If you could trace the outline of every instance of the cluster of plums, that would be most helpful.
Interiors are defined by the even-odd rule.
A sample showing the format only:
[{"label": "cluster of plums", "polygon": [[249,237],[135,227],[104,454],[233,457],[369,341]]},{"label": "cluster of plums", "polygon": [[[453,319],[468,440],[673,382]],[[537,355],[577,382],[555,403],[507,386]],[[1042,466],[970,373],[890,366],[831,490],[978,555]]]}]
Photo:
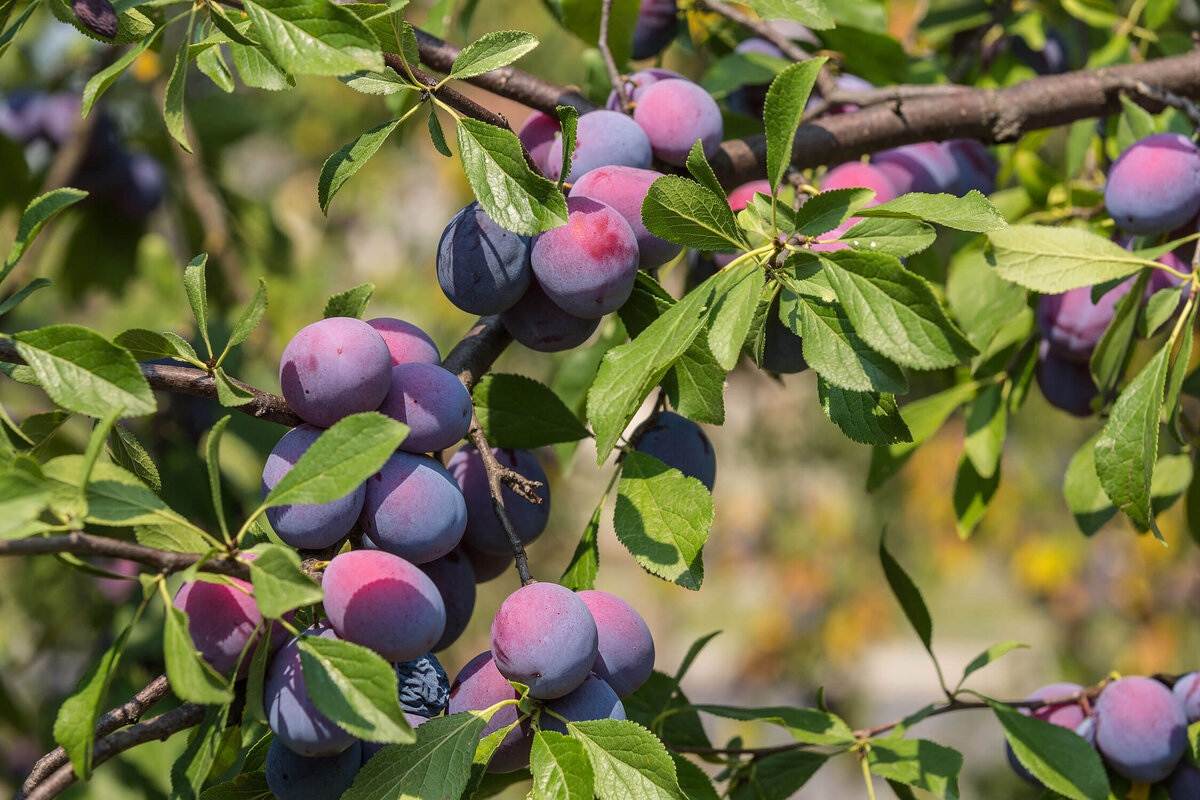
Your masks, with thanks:
[{"label": "cluster of plums", "polygon": [[[166,176],[160,163],[148,153],[128,150],[112,118],[101,109],[94,109],[92,113],[98,116],[92,127],[89,142],[75,173],[68,181],[69,185],[89,191],[92,207],[117,213],[130,220],[142,220],[161,204],[166,188]],[[17,91],[0,98],[0,135],[18,145],[25,147],[32,158],[44,157],[62,147],[81,123],[81,98],[79,94],[68,92],[53,94],[29,91]]]},{"label": "cluster of plums", "polygon": [[[1189,139],[1179,134],[1165,133],[1148,136],[1131,145],[1109,169],[1105,192],[1106,208],[1119,229],[1131,237],[1119,241],[1132,250],[1135,241],[1131,236],[1175,238],[1195,231],[1200,210],[1200,149]],[[1091,286],[1041,298],[1038,308],[1038,323],[1041,334],[1036,375],[1044,397],[1053,405],[1077,416],[1091,416],[1098,391],[1088,366],[1095,348],[1114,317],[1116,304],[1131,291],[1135,278],[1129,278],[1093,301]],[[1145,300],[1157,292],[1180,286],[1181,279],[1162,270],[1154,270],[1145,293]],[[1191,264],[1176,252],[1167,252],[1157,261],[1181,273],[1191,272]]]},{"label": "cluster of plums", "polygon": [[[1135,783],[1161,785],[1170,800],[1194,800],[1200,796],[1200,771],[1184,756],[1188,746],[1188,725],[1200,720],[1200,672],[1193,672],[1178,679],[1172,688],[1155,679],[1137,676],[1123,677],[1106,685],[1093,703],[1082,698],[1083,687],[1069,683],[1052,684],[1033,693],[1027,700],[1041,702],[1068,698],[1078,695],[1081,699],[1041,706],[1031,711],[1023,709],[1022,713],[1074,731],[1095,747],[1112,772]],[[1039,783],[1008,747],[1008,760],[1017,773],[1032,783]]]}]

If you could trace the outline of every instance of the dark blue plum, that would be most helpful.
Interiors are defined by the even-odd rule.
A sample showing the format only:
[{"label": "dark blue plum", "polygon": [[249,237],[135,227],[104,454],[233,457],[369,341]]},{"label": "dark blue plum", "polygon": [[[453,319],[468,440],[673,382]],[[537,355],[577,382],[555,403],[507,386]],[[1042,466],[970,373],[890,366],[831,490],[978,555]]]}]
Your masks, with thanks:
[{"label": "dark blue plum", "polygon": [[441,637],[446,619],[443,601],[432,581],[417,567],[400,557],[384,551],[363,549],[341,553],[332,559],[323,574],[324,606],[329,621],[340,638],[369,648],[390,661],[399,662],[414,659],[428,652]]},{"label": "dark blue plum", "polygon": [[572,349],[586,342],[599,326],[600,320],[596,318],[584,318],[571,315],[554,303],[535,278],[521,300],[513,307],[500,315],[501,322],[514,340],[528,348],[540,352],[559,352]]},{"label": "dark blue plum", "polygon": [[28,90],[18,90],[7,94],[0,101],[0,135],[18,144],[28,144],[40,135],[42,128],[42,112],[45,102],[44,95]]},{"label": "dark blue plum", "polygon": [[281,359],[279,376],[283,395],[294,412],[305,421],[326,428],[349,414],[376,410],[387,395],[391,378],[392,360],[386,344],[378,332],[361,320],[345,317],[334,317],[315,322],[300,330],[287,345]]},{"label": "dark blue plum", "polygon": [[456,307],[471,314],[484,315],[497,314],[513,306],[527,290],[532,274],[529,259],[530,239],[506,230],[493,221],[476,200],[460,210],[445,228],[439,242],[436,261],[438,280],[444,294]]},{"label": "dark blue plum", "polygon": [[1105,192],[1106,207],[1118,227],[1129,233],[1153,235],[1166,233],[1184,224],[1200,211],[1200,148],[1185,136],[1173,133],[1160,133],[1143,138],[1126,149],[1109,170]]},{"label": "dark blue plum", "polygon": [[[322,549],[334,545],[351,531],[362,510],[366,490],[361,484],[345,497],[327,503],[283,505],[267,509],[266,514],[272,527],[284,543],[299,549]],[[265,463],[261,483],[262,497],[266,497],[324,431],[312,425],[304,424],[291,429],[276,444]]]},{"label": "dark blue plum", "polygon": [[360,522],[367,536],[380,549],[406,559],[415,564],[423,564],[438,559],[450,552],[459,542],[467,525],[467,509],[462,493],[454,479],[441,463],[427,456],[398,452],[391,456],[380,471],[366,481],[366,490]]},{"label": "dark blue plum", "polygon": [[930,193],[942,193],[955,191],[959,178],[957,164],[952,154],[935,142],[922,142],[883,151],[872,156],[871,162],[887,176],[899,195],[915,192]]},{"label": "dark blue plum", "polygon": [[439,715],[445,710],[449,700],[450,685],[448,677],[439,660],[430,652],[415,659],[394,664],[399,684],[399,696],[401,707],[405,712],[424,717],[434,717]]},{"label": "dark blue plum", "polygon": [[663,411],[656,414],[651,423],[643,430],[634,444],[636,450],[656,458],[667,466],[678,470],[686,476],[698,479],[711,492],[715,483],[716,463],[715,453],[707,436],[698,424],[674,412]]},{"label": "dark blue plum", "polygon": [[[485,651],[474,658],[464,666],[452,683],[447,713],[451,715],[466,711],[483,711],[502,701],[520,699],[519,693],[497,669],[491,652]],[[493,773],[509,773],[528,766],[533,733],[530,721],[526,719],[516,725],[496,749],[486,771]],[[516,722],[520,715],[516,704],[509,704],[497,710],[480,734],[481,739]]]},{"label": "dark blue plum", "polygon": [[445,607],[446,621],[442,637],[431,649],[435,652],[442,651],[455,642],[467,627],[473,613],[476,599],[476,580],[471,563],[461,549],[461,545],[437,560],[423,564],[419,567],[432,581],[441,595]]},{"label": "dark blue plum", "polygon": [[515,558],[511,552],[496,554],[480,551],[463,542],[459,547],[471,565],[476,584],[488,582],[509,571],[513,566]]},{"label": "dark blue plum", "polygon": [[1061,34],[1056,31],[1050,31],[1046,36],[1043,48],[1034,50],[1021,36],[1013,37],[1012,46],[1012,51],[1014,55],[1040,75],[1060,74],[1069,70],[1068,48]]},{"label": "dark blue plum", "polygon": [[[623,704],[615,691],[602,679],[595,674],[589,674],[580,686],[566,695],[546,703],[546,708],[572,722],[578,722],[609,719],[618,720],[627,719]],[[540,719],[540,725],[543,729],[567,735],[568,731],[564,723],[550,714],[543,714]]]},{"label": "dark blue plum", "polygon": [[655,647],[649,628],[639,613],[625,600],[606,592],[595,590],[587,590],[577,593],[591,612],[598,631],[598,655],[591,670],[621,698],[627,697],[637,690],[652,674],[655,656]]},{"label": "dark blue plum", "polygon": [[678,27],[678,10],[675,0],[642,0],[633,35],[632,57],[636,60],[648,59],[657,55],[669,45],[675,37]]},{"label": "dark blue plum", "polygon": [[[650,142],[640,126],[628,116],[619,112],[602,109],[580,115],[577,126],[576,144],[569,172],[565,181],[573,182],[591,170],[602,166],[619,165],[645,169],[651,166],[653,156]],[[562,136],[557,136],[547,156],[547,177],[556,180],[561,176],[562,156]]]},{"label": "dark blue plum", "polygon": [[769,308],[764,325],[764,334],[763,349],[760,365],[763,369],[782,374],[794,374],[805,371],[809,367],[803,355],[802,340],[780,318],[778,299]]},{"label": "dark blue plum", "polygon": [[[270,728],[281,743],[297,754],[311,757],[336,755],[356,744],[357,740],[353,735],[343,730],[317,709],[310,698],[302,672],[299,650],[296,639],[292,639],[274,656],[267,670],[264,685],[264,708]],[[331,625],[326,622],[321,622],[304,631],[301,635],[338,639]]]},{"label": "dark blue plum", "polygon": [[[477,551],[498,555],[511,554],[511,546],[494,510],[485,470],[477,449],[472,445],[466,445],[451,457],[448,468],[461,489],[466,502],[468,524],[462,541]],[[543,484],[535,491],[542,502],[534,504],[505,485],[501,491],[507,514],[517,536],[525,546],[537,539],[545,529],[549,516],[551,498],[547,476],[534,455],[530,451],[495,448],[491,451],[500,464],[528,479]]]},{"label": "dark blue plum", "polygon": [[340,797],[350,787],[364,760],[359,742],[355,742],[350,747],[335,755],[320,757],[311,757],[298,754],[287,748],[277,739],[273,740],[268,750],[264,767],[268,787],[277,800],[333,800]]},{"label": "dark blue plum", "polygon": [[1062,357],[1052,349],[1047,341],[1043,340],[1039,347],[1036,369],[1036,378],[1043,395],[1048,403],[1075,416],[1086,417],[1094,413],[1091,404],[1098,394],[1098,389],[1093,380],[1087,363],[1070,360]]},{"label": "dark blue plum", "polygon": [[1095,704],[1096,746],[1112,770],[1132,781],[1150,783],[1162,780],[1172,773],[1188,746],[1187,721],[1182,703],[1165,685],[1150,678],[1133,676],[1120,679],[1106,686]]},{"label": "dark blue plum", "polygon": [[1164,788],[1169,800],[1197,800],[1200,796],[1200,771],[1184,759],[1164,783]]},{"label": "dark blue plum", "polygon": [[422,363],[407,363],[392,367],[388,392],[377,408],[380,412],[408,426],[410,432],[400,446],[401,450],[412,453],[428,453],[448,448],[462,439],[469,430],[473,407],[470,393],[456,376],[439,365]]},{"label": "dark blue plum", "polygon": [[996,178],[998,170],[998,161],[984,145],[974,139],[956,139],[942,143],[943,148],[954,158],[957,169],[957,182],[952,192],[959,196],[964,196],[972,190],[976,190],[986,195],[993,193],[996,189]]},{"label": "dark blue plum", "polygon": [[497,668],[504,677],[528,686],[530,696],[540,699],[554,699],[567,694],[580,686],[591,671],[598,653],[598,634],[596,624],[587,605],[572,591],[558,584],[537,582],[522,587],[508,596],[497,611],[491,626],[491,652]]},{"label": "dark blue plum", "polygon": [[1192,672],[1181,677],[1174,685],[1173,692],[1183,705],[1189,724],[1200,721],[1200,672]]}]

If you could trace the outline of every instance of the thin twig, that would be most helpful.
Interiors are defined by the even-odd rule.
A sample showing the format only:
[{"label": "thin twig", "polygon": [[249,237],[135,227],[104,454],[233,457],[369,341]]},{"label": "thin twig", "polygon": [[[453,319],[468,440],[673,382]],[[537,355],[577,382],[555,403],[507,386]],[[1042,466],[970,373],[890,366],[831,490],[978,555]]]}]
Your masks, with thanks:
[{"label": "thin twig", "polygon": [[[147,565],[169,574],[185,570],[200,561],[202,555],[166,551],[112,538],[75,531],[67,534],[0,541],[0,557],[70,553],[78,555],[118,558]],[[232,558],[217,558],[205,562],[199,569],[202,571],[250,580],[249,566]]]},{"label": "thin twig", "polygon": [[1140,95],[1163,105],[1175,108],[1183,112],[1189,118],[1194,128],[1200,128],[1200,109],[1195,102],[1172,92],[1152,86],[1140,80],[1131,81],[1129,88]]},{"label": "thin twig", "polygon": [[621,109],[628,112],[630,108],[630,100],[622,77],[609,45],[609,29],[613,0],[602,0],[598,42],[598,48],[604,61],[610,80],[619,100]]},{"label": "thin twig", "polygon": [[[96,725],[94,737],[98,740],[125,726],[137,723],[146,712],[170,692],[170,686],[166,674],[159,676],[138,692],[127,702],[107,712],[99,718]],[[68,762],[68,757],[64,749],[59,747],[39,759],[24,782],[21,789],[16,795],[15,800],[24,800],[36,785]]]},{"label": "thin twig", "polygon": [[536,582],[529,571],[527,555],[520,539],[515,532],[504,506],[500,476],[502,468],[495,457],[479,422],[477,415],[473,415],[470,429],[468,434],[477,449],[485,470],[495,513],[508,539],[513,552],[516,568],[523,586]]}]

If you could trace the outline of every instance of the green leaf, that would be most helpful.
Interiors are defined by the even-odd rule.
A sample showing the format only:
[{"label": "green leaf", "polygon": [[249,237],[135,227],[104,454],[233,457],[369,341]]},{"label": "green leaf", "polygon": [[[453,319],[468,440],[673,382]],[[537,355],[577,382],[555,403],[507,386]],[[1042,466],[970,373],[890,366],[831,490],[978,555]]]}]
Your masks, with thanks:
[{"label": "green leaf", "polygon": [[955,800],[959,797],[957,779],[964,760],[959,752],[927,740],[911,739],[872,740],[866,755],[870,771],[891,781],[896,781],[930,791],[934,796],[948,800]]},{"label": "green leaf", "polygon": [[753,759],[750,767],[742,774],[746,777],[743,782],[731,787],[730,800],[785,800],[796,794],[828,759],[827,755],[801,750],[791,750]]},{"label": "green leaf", "polygon": [[33,13],[39,7],[41,0],[31,0],[26,6],[21,15],[6,29],[0,35],[0,57],[2,57],[12,42]]},{"label": "green leaf", "polygon": [[651,186],[642,205],[642,218],[646,227],[652,234],[669,241],[690,246],[696,249],[724,252],[750,249],[744,233],[738,225],[725,196],[717,194],[697,183],[680,176],[669,175],[657,179]]},{"label": "green leaf", "polygon": [[1015,641],[1006,641],[991,646],[975,657],[965,668],[961,679],[958,684],[960,688],[969,676],[975,672],[993,663],[1014,650],[1028,648],[1028,645]]},{"label": "green leaf", "polygon": [[156,408],[154,397],[137,363],[127,351],[83,326],[64,324],[18,333],[13,336],[18,352],[31,368],[39,384],[58,405],[66,409],[102,419],[116,409],[128,417],[143,416],[154,412]]},{"label": "green leaf", "polygon": [[1164,403],[1168,419],[1168,430],[1177,441],[1184,445],[1186,438],[1182,430],[1180,394],[1190,364],[1193,345],[1193,333],[1199,308],[1194,302],[1182,322],[1181,334],[1172,334],[1172,341],[1176,338],[1182,339],[1168,374]]},{"label": "green leaf", "polygon": [[1000,276],[1010,281],[1042,293],[1060,293],[1068,290],[1123,278],[1153,263],[1133,254],[1106,238],[1082,229],[1029,225],[1017,225],[1006,229],[991,231],[988,235],[992,248],[991,260]]},{"label": "green leaf", "polygon": [[679,687],[678,681],[658,671],[653,671],[647,681],[633,694],[621,700],[630,720],[647,727],[655,725],[655,735],[670,746],[711,747],[712,745],[705,732],[699,714],[691,708],[686,695]]},{"label": "green leaf", "polygon": [[302,634],[297,640],[300,652],[303,677],[314,705],[342,729],[366,741],[404,744],[414,742],[413,730],[405,719],[399,701],[397,676],[393,665],[367,648],[347,641]]},{"label": "green leaf", "polygon": [[138,328],[125,330],[113,339],[114,343],[128,350],[136,360],[148,360],[166,357],[173,358],[190,363],[199,363],[199,358],[189,343],[180,337]]},{"label": "green leaf", "polygon": [[702,770],[692,762],[675,752],[671,752],[670,755],[676,769],[677,778],[681,791],[690,800],[720,800],[711,778]]},{"label": "green leaf", "polygon": [[1103,489],[1096,471],[1095,446],[1102,432],[1098,431],[1078,449],[1071,459],[1064,477],[1063,490],[1065,499],[1081,532],[1089,536],[1097,531],[1118,512]]},{"label": "green leaf", "polygon": [[192,149],[187,138],[184,110],[184,102],[186,79],[188,64],[188,46],[190,42],[195,20],[195,9],[189,16],[185,34],[177,49],[172,69],[167,82],[164,98],[163,116],[168,132],[186,152],[191,153]]},{"label": "green leaf", "polygon": [[1189,288],[1187,284],[1181,284],[1156,291],[1150,296],[1138,317],[1137,329],[1140,336],[1148,338],[1154,335],[1169,320],[1174,316],[1175,312],[1179,309],[1186,292]]},{"label": "green leaf", "polygon": [[903,409],[903,416],[909,427],[913,441],[873,449],[867,484],[868,491],[872,491],[898,472],[917,447],[936,433],[952,413],[975,393],[974,387],[969,384],[959,384],[946,390],[906,405]]},{"label": "green leaf", "polygon": [[999,465],[1007,429],[1007,409],[1003,384],[993,384],[982,390],[967,412],[967,431],[964,446],[964,453],[981,477],[989,478],[994,475]]},{"label": "green leaf", "polygon": [[579,740],[550,731],[537,731],[534,736],[530,756],[530,768],[533,778],[533,796],[535,800],[594,800],[594,777],[592,767],[583,745]]},{"label": "green leaf", "polygon": [[750,331],[763,289],[760,281],[751,278],[737,282],[730,291],[717,299],[711,312],[707,339],[709,350],[724,370],[730,370],[734,368],[742,351],[742,347]]},{"label": "green leaf", "polygon": [[[591,0],[554,0],[549,6],[562,20],[565,27],[581,39],[590,48],[596,47],[599,39],[601,5]],[[617,64],[624,64],[631,57],[633,33],[640,4],[638,0],[617,0],[613,3],[610,18],[608,42],[613,57]],[[603,88],[608,89],[607,77]]]},{"label": "green leaf", "polygon": [[379,470],[407,435],[408,427],[375,411],[346,416],[321,434],[263,501],[261,508],[300,503],[324,503],[339,499],[355,490],[357,486]]},{"label": "green leaf", "polygon": [[254,400],[254,394],[242,386],[234,382],[222,368],[218,367],[212,372],[217,391],[218,400],[223,407],[235,407],[244,405]]},{"label": "green leaf", "polygon": [[343,76],[339,79],[349,87],[361,93],[380,96],[392,95],[404,91],[414,90],[412,86],[392,68],[385,66],[382,71],[375,72],[361,71]]},{"label": "green leaf", "polygon": [[449,77],[462,80],[480,75],[509,65],[537,47],[539,43],[536,37],[526,32],[511,30],[488,32],[462,49],[454,60]]},{"label": "green leaf", "polygon": [[1027,308],[1026,293],[1022,288],[1000,278],[990,266],[981,249],[973,249],[956,255],[951,261],[946,284],[946,301],[955,319],[971,342],[982,351],[995,339],[999,331]]},{"label": "green leaf", "polygon": [[206,6],[210,19],[219,31],[225,35],[231,42],[254,47],[257,43],[245,35],[245,31],[253,25],[248,19],[234,22],[220,5],[214,4]]},{"label": "green leaf", "polygon": [[968,538],[986,513],[987,509],[999,486],[1000,472],[997,468],[990,476],[981,476],[972,462],[964,453],[958,464],[952,498],[959,536],[964,539]]},{"label": "green leaf", "polygon": [[789,19],[817,30],[826,30],[834,27],[834,18],[824,0],[749,0],[746,4],[753,8],[764,19]]},{"label": "green leaf", "polygon": [[264,619],[279,619],[289,611],[303,606],[315,604],[323,600],[323,588],[302,572],[300,556],[294,549],[272,544],[261,544],[250,550],[258,557],[248,563],[257,606]]},{"label": "green leaf", "polygon": [[631,342],[607,352],[587,397],[587,416],[593,427],[597,442],[597,461],[602,464],[611,452],[619,436],[637,412],[643,400],[665,375],[669,368],[685,354],[702,329],[713,302],[744,280],[759,280],[758,265],[744,263],[717,273],[661,314]]},{"label": "green leaf", "polygon": [[797,741],[812,745],[840,747],[854,743],[854,733],[844,721],[835,715],[815,709],[807,709],[784,707],[771,707],[749,708],[705,704],[692,706],[695,710],[729,719],[744,721],[761,721],[785,728]]},{"label": "green leaf", "polygon": [[1150,494],[1154,465],[1157,458],[1161,408],[1171,347],[1164,346],[1127,386],[1114,404],[1110,417],[1095,445],[1095,465],[1101,484],[1113,503],[1144,529],[1152,529],[1161,540],[1151,507]]},{"label": "green leaf", "polygon": [[377,800],[381,798],[459,798],[470,777],[473,757],[479,745],[479,737],[491,716],[471,711],[429,720],[416,728],[416,744],[409,747],[386,748],[368,762],[358,773],[351,788],[342,796],[342,800]]},{"label": "green leaf", "polygon": [[808,199],[795,214],[796,234],[811,237],[815,237],[828,232],[847,220],[853,213],[874,197],[874,191],[864,188],[846,188],[824,191]]},{"label": "green leaf", "polygon": [[231,334],[225,349],[226,354],[232,348],[246,341],[259,323],[267,307],[266,281],[259,277],[257,287],[247,307],[239,318]]},{"label": "green leaf", "polygon": [[624,457],[614,516],[614,525],[617,537],[645,570],[688,589],[698,590],[703,580],[702,550],[712,523],[714,510],[711,495],[697,479],[687,477],[652,456],[630,450]]},{"label": "green leaf", "polygon": [[140,545],[170,552],[189,553],[204,553],[212,548],[212,543],[198,531],[181,524],[159,523],[137,525],[134,530],[136,540]]},{"label": "green leaf", "polygon": [[124,52],[121,57],[89,79],[82,92],[82,117],[86,118],[97,99],[102,95],[147,48],[154,44],[163,29],[160,27],[138,44]]},{"label": "green leaf", "polygon": [[886,548],[886,531],[880,541],[879,553],[884,572],[892,592],[899,602],[906,617],[918,635],[927,651],[932,655],[931,643],[932,639],[932,620],[918,588],[899,563],[895,560]]},{"label": "green leaf", "polygon": [[189,632],[189,621],[187,613],[172,604],[164,588],[162,594],[164,600],[165,614],[163,649],[166,670],[173,692],[182,700],[203,704],[226,704],[233,700],[232,688],[229,682],[204,661],[197,649]]},{"label": "green leaf", "polygon": [[560,124],[561,149],[562,155],[560,169],[560,176],[556,184],[557,188],[561,191],[567,177],[570,173],[575,151],[579,111],[572,106],[559,105],[555,108]]},{"label": "green leaf", "polygon": [[766,95],[764,115],[766,139],[767,176],[773,192],[777,192],[792,159],[795,136],[817,76],[828,58],[820,57],[792,64],[781,72],[772,82]]},{"label": "green leaf", "polygon": [[145,607],[144,602],[138,609],[129,625],[124,628],[112,645],[91,667],[80,681],[75,692],[62,703],[57,714],[53,728],[54,738],[67,754],[76,773],[83,781],[90,778],[92,770],[94,731],[99,712],[119,661],[134,627]]},{"label": "green leaf", "polygon": [[20,470],[10,468],[0,473],[0,539],[25,535],[27,525],[40,517],[50,501],[53,484]]},{"label": "green leaf", "polygon": [[1126,94],[1121,94],[1119,98],[1122,106],[1122,112],[1119,117],[1117,128],[1117,142],[1119,150],[1123,151],[1139,140],[1156,133],[1154,118],[1149,113],[1134,102]]},{"label": "green leaf", "polygon": [[570,735],[581,743],[592,765],[595,775],[595,793],[600,800],[686,800],[678,784],[674,764],[664,746],[650,731],[631,721],[609,719],[568,723]]},{"label": "green leaf", "polygon": [[864,217],[884,217],[921,220],[968,232],[987,232],[1007,228],[1007,223],[1003,216],[990,200],[976,190],[972,190],[962,198],[947,194],[930,194],[914,193],[906,194],[890,202],[859,210],[858,215]]},{"label": "green leaf", "polygon": [[525,159],[523,147],[514,133],[470,118],[461,118],[456,121],[459,156],[468,181],[486,214],[503,228],[517,234],[532,235],[566,224],[567,212],[565,198],[554,183],[532,172]]},{"label": "green leaf", "polygon": [[867,252],[880,253],[899,258],[905,258],[928,248],[936,239],[936,231],[926,223],[913,220],[881,218],[871,218],[860,221],[840,236],[838,240],[846,243],[853,249]]},{"label": "green leaf", "polygon": [[285,72],[266,49],[258,46],[253,47],[234,43],[228,45],[231,57],[242,81],[249,87],[275,91],[284,90],[294,85],[294,79]]},{"label": "green leaf", "polygon": [[1016,710],[989,700],[991,706],[1018,761],[1046,787],[1071,800],[1109,800],[1109,787],[1103,764],[1096,750],[1087,741],[1070,729],[1023,714]]},{"label": "green leaf", "polygon": [[431,104],[428,119],[428,129],[430,134],[431,142],[440,154],[448,158],[452,157],[452,153],[449,149],[443,128],[437,115],[437,107]]},{"label": "green leaf", "polygon": [[173,765],[171,771],[172,792],[170,800],[177,800],[196,797],[216,763],[226,737],[230,704],[221,704],[208,707],[201,725],[191,732],[186,748]]},{"label": "green leaf", "polygon": [[231,418],[228,414],[217,421],[210,430],[206,439],[204,453],[210,491],[214,509],[224,538],[228,541],[229,537],[221,486],[220,451],[220,444],[223,433]]},{"label": "green leaf", "polygon": [[365,70],[379,72],[384,67],[378,41],[368,27],[352,12],[326,0],[247,0],[244,10],[254,23],[254,30],[283,70],[289,73],[338,76]]},{"label": "green leaf", "polygon": [[375,284],[367,283],[352,288],[343,292],[332,295],[326,303],[323,314],[323,318],[346,317],[361,319],[364,315],[368,304],[375,290]]},{"label": "green leaf", "polygon": [[816,373],[832,385],[851,391],[903,394],[908,392],[908,383],[901,369],[885,357],[871,349],[854,328],[840,304],[797,295],[786,289],[780,294],[780,317],[794,333],[801,336],[804,359]]},{"label": "green leaf", "polygon": [[345,145],[327,159],[324,163],[318,183],[318,198],[322,211],[327,214],[330,202],[349,178],[356,174],[378,150],[401,122],[403,118],[396,118],[372,128]]},{"label": "green leaf", "polygon": [[115,425],[110,433],[108,441],[109,451],[114,463],[132,473],[157,494],[161,490],[161,478],[158,470],[151,457],[145,448],[133,433],[121,425]]},{"label": "green leaf", "polygon": [[887,255],[852,251],[839,251],[821,255],[821,260],[840,302],[856,331],[874,350],[901,364],[919,369],[933,369],[957,366],[978,352],[949,320],[928,283],[919,276],[903,268],[895,258]]},{"label": "green leaf", "polygon": [[188,299],[201,336],[206,345],[209,356],[214,356],[208,333],[208,309],[206,289],[206,276],[205,271],[208,255],[200,254],[191,260],[185,269],[183,282]]},{"label": "green leaf", "polygon": [[267,783],[265,772],[260,769],[252,772],[244,772],[236,776],[232,780],[221,783],[204,790],[200,795],[200,800],[275,800],[275,796],[270,790]]},{"label": "green leaf", "polygon": [[726,194],[704,154],[703,147],[698,139],[692,146],[686,159],[685,164],[689,172],[699,184],[719,197]]},{"label": "green leaf", "polygon": [[488,374],[477,383],[473,392],[474,407],[490,443],[496,447],[520,449],[530,449],[560,442],[576,441],[589,435],[587,430],[551,389],[540,382],[524,376],[512,374]]},{"label": "green leaf", "polygon": [[1127,356],[1132,345],[1138,316],[1150,277],[1149,270],[1142,270],[1128,293],[1117,301],[1111,321],[1093,350],[1089,363],[1089,367],[1098,389],[1098,396],[1108,398],[1124,373],[1127,361]]},{"label": "green leaf", "polygon": [[607,491],[599,502],[583,532],[568,566],[559,580],[560,584],[574,591],[578,591],[594,589],[599,565],[598,534],[603,509],[608,497]]},{"label": "green leaf", "polygon": [[44,278],[35,278],[28,283],[19,290],[0,302],[0,316],[6,314],[19,305],[32,294],[40,289],[53,285],[51,280]]},{"label": "green leaf", "polygon": [[858,443],[880,446],[912,441],[912,435],[900,414],[893,394],[845,390],[818,378],[818,394],[822,409],[828,418],[838,426],[847,437]]},{"label": "green leaf", "polygon": [[16,237],[0,272],[0,282],[6,278],[48,222],[61,211],[87,197],[88,193],[81,190],[70,188],[59,188],[37,197],[26,206],[20,221]]}]

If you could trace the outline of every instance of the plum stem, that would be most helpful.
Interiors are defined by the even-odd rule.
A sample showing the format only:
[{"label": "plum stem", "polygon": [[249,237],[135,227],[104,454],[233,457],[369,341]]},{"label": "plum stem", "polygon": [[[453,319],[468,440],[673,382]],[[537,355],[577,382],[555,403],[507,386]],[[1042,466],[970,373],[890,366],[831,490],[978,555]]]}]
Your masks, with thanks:
[{"label": "plum stem", "polygon": [[609,44],[609,31],[613,0],[602,0],[601,7],[601,12],[597,45],[602,57],[611,82],[623,112],[631,113],[630,99],[625,87],[625,82],[621,75],[616,63]]}]

